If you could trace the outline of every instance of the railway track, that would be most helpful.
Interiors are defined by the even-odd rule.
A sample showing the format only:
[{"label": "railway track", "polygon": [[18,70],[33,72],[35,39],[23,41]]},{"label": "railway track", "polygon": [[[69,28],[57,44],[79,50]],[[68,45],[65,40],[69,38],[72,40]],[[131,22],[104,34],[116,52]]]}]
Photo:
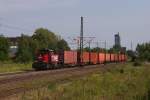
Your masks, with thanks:
[{"label": "railway track", "polygon": [[0,77],[7,76],[16,75],[26,73],[34,72],[34,70],[30,70],[28,71],[22,71],[16,72],[4,73],[0,73]]},{"label": "railway track", "polygon": [[88,66],[81,68],[80,67],[70,68],[61,69],[45,71],[31,72],[27,73],[17,74],[5,76],[1,76],[0,81],[0,100],[5,100],[3,99],[9,96],[14,95],[18,93],[20,93],[31,89],[33,88],[24,87],[24,85],[20,85],[20,84],[29,83],[33,81],[34,80],[39,80],[46,77],[48,78],[46,79],[50,81],[48,82],[53,82],[58,80],[62,80],[70,77],[76,77],[86,75],[90,73],[92,73],[100,70],[103,71],[107,69],[107,67],[111,66],[112,67],[116,65],[114,64],[109,64],[104,67],[102,66],[104,65],[96,65]]}]

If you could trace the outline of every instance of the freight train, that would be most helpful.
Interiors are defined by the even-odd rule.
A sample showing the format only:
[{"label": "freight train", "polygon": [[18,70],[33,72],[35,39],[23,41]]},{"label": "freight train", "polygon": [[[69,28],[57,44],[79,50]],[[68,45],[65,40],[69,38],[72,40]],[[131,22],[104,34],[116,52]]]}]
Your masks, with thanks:
[{"label": "freight train", "polygon": [[55,54],[52,50],[46,49],[41,49],[43,50],[39,50],[36,54],[35,60],[32,65],[33,69],[38,70],[45,70],[50,69],[63,68],[69,66],[69,67],[76,66],[92,65],[97,64],[111,63],[116,62],[125,62],[127,60],[127,56],[123,53],[110,53],[94,52],[83,52],[81,55],[80,52],[74,51],[63,51],[56,53]]}]

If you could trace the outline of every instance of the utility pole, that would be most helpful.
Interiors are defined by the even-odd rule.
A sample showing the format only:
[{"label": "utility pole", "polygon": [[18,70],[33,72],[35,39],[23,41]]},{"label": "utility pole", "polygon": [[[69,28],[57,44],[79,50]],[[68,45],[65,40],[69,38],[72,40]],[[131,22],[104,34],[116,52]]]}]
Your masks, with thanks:
[{"label": "utility pole", "polygon": [[80,37],[80,65],[82,65],[83,59],[83,17],[81,15],[81,24]]},{"label": "utility pole", "polygon": [[[91,44],[93,40],[95,37],[83,37],[83,39],[88,39],[90,40],[87,40],[88,41],[84,44],[83,45],[83,46],[87,44],[88,44],[89,50],[89,65],[91,62]],[[86,40],[85,40],[85,41],[86,41]]]}]

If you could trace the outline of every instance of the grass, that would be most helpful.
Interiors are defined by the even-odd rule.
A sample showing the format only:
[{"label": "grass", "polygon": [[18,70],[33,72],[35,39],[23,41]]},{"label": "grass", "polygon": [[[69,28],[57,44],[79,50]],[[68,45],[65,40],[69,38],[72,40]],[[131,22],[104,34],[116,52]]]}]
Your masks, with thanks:
[{"label": "grass", "polygon": [[8,62],[4,62],[2,63],[1,61],[0,66],[0,73],[3,73],[16,72],[30,70],[32,70],[32,63],[23,64],[19,63]]},{"label": "grass", "polygon": [[60,82],[54,83],[49,83],[49,85],[45,87],[37,89],[33,89],[32,91],[23,93],[21,96],[19,94],[18,98],[24,100],[149,100],[150,94],[150,70],[149,65],[142,65],[138,67],[133,67],[132,64],[123,64],[125,65],[117,66],[114,68],[110,68],[105,72],[101,72],[97,73],[84,77],[73,80],[74,79],[58,83]]}]

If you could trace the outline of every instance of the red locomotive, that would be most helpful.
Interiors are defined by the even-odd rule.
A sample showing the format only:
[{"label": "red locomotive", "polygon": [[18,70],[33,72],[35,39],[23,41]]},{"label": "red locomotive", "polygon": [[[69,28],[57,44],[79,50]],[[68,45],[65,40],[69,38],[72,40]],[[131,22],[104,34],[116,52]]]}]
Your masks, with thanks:
[{"label": "red locomotive", "polygon": [[41,49],[43,50],[39,50],[36,54],[35,60],[33,64],[32,65],[33,68],[37,70],[42,70],[46,69],[55,68],[57,66],[59,58],[57,57],[59,57],[58,54],[53,54],[55,53],[51,50],[47,49]]},{"label": "red locomotive", "polygon": [[47,49],[42,49],[44,50],[39,50],[37,54],[36,53],[36,58],[32,66],[35,70],[41,70],[57,68],[62,68],[66,66],[71,66],[69,67],[77,65],[98,64],[102,64],[108,62],[106,63],[111,62],[125,62],[127,60],[127,56],[124,54],[107,53],[102,53],[90,52],[92,53],[88,52],[83,52],[82,57],[82,61],[80,61],[81,55],[76,51],[65,51],[57,53],[55,53],[51,50]]}]

